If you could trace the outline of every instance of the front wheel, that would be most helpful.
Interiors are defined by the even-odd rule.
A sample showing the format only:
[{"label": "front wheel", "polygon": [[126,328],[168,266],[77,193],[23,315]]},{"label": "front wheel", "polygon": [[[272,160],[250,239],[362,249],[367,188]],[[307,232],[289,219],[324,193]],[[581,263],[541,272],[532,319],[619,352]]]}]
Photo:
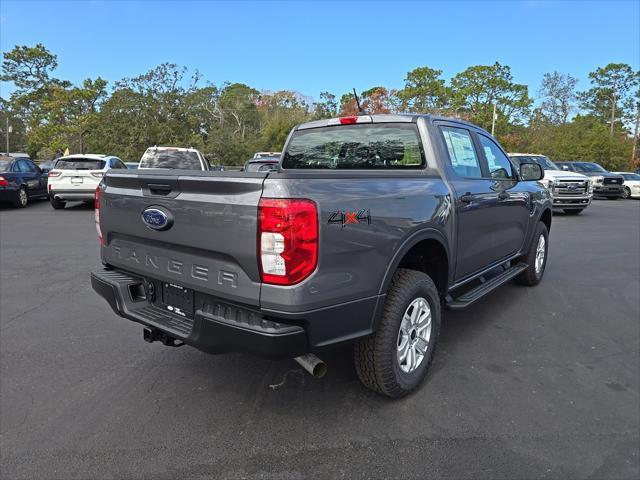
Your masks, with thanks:
[{"label": "front wheel", "polygon": [[631,192],[629,187],[625,187],[623,188],[622,197],[624,199],[629,199],[631,196]]},{"label": "front wheel", "polygon": [[374,335],[363,340],[355,345],[354,352],[356,372],[364,385],[377,392],[393,398],[404,396],[417,388],[426,376],[432,361],[439,336],[441,323],[439,294],[435,285],[429,276],[422,272],[406,269],[398,269],[395,273],[388,291],[378,329]]},{"label": "front wheel", "polygon": [[548,231],[546,225],[542,222],[538,222],[535,235],[529,251],[521,260],[529,266],[516,278],[517,282],[523,285],[530,286],[537,285],[542,279],[546,267],[548,250]]},{"label": "front wheel", "polygon": [[568,215],[576,215],[580,214],[583,210],[584,209],[563,209],[564,213]]}]

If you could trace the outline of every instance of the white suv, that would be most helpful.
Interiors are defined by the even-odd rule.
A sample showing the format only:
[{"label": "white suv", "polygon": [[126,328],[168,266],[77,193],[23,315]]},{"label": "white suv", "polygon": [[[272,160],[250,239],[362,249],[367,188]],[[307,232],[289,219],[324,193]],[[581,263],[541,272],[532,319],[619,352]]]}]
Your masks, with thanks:
[{"label": "white suv", "polygon": [[126,165],[117,157],[93,154],[76,154],[58,158],[48,176],[48,191],[51,204],[54,209],[63,209],[68,201],[93,201],[95,197],[95,191],[106,171],[110,169],[127,169]]},{"label": "white suv", "polygon": [[155,146],[147,149],[142,157],[138,167],[140,169],[148,169],[152,168],[161,169],[172,169],[201,170],[206,171],[210,170],[209,164],[205,157],[198,150],[191,148],[167,147]]}]

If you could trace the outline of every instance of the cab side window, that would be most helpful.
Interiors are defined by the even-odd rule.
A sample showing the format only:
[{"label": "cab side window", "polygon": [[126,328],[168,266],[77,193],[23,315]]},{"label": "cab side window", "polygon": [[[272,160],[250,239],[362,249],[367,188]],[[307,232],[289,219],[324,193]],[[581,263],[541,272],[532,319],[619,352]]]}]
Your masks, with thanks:
[{"label": "cab side window", "polygon": [[450,162],[455,172],[459,175],[466,178],[482,178],[482,173],[479,160],[474,147],[470,132],[466,129],[447,126],[441,126],[440,129],[448,151]]},{"label": "cab side window", "polygon": [[515,178],[513,168],[511,163],[507,157],[493,140],[481,134],[478,135],[480,144],[488,164],[489,172],[492,179],[511,179]]}]

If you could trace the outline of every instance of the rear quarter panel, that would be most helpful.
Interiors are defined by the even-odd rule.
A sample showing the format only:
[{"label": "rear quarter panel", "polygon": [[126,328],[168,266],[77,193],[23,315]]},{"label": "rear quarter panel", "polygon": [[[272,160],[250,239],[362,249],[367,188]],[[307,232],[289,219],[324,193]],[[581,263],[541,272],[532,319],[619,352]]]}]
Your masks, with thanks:
[{"label": "rear quarter panel", "polygon": [[315,201],[319,210],[319,234],[320,238],[318,266],[314,274],[299,284],[289,287],[276,286],[263,284],[261,291],[261,307],[281,311],[299,312],[376,296],[380,293],[382,282],[395,254],[413,234],[428,229],[440,231],[442,238],[451,238],[452,232],[451,196],[448,189],[434,170],[422,170],[400,175],[396,172],[378,172],[371,174],[360,172],[271,173],[264,183],[263,198],[305,198]]}]

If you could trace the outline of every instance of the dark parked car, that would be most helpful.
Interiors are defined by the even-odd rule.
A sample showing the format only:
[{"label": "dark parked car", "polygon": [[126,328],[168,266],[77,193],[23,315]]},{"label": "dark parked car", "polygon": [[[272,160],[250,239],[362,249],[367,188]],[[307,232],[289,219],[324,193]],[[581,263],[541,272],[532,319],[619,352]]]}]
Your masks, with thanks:
[{"label": "dark parked car", "polygon": [[274,156],[268,157],[264,157],[254,158],[246,162],[242,170],[248,172],[257,172],[270,171],[277,170],[277,166],[280,160],[280,156]]},{"label": "dark parked car", "polygon": [[25,208],[31,199],[40,198],[48,198],[47,187],[47,174],[42,171],[33,161],[27,158],[0,157],[0,202],[10,202],[16,207]]},{"label": "dark parked car", "polygon": [[593,162],[562,161],[554,163],[563,170],[579,173],[590,177],[593,183],[593,190],[594,196],[603,196],[609,198],[621,198],[624,192],[623,189],[624,178],[620,175],[612,174],[597,163]]},{"label": "dark parked car", "polygon": [[[324,371],[316,355],[336,345],[355,343],[355,369],[365,386],[394,398],[407,394],[422,382],[432,362],[441,326],[441,308],[464,309],[513,278],[530,287],[542,281],[547,259],[553,202],[542,183],[543,169],[536,163],[522,162],[518,169],[489,132],[457,119],[420,115],[363,115],[316,121],[297,126],[290,135],[277,170],[251,173],[156,171],[108,171],[97,191],[96,224],[105,269],[92,273],[92,286],[120,316],[145,325],[144,340],[177,347],[186,343],[211,354],[240,349],[268,356],[294,358],[306,369],[318,375]],[[503,309],[523,297],[509,292],[503,294]]]}]

